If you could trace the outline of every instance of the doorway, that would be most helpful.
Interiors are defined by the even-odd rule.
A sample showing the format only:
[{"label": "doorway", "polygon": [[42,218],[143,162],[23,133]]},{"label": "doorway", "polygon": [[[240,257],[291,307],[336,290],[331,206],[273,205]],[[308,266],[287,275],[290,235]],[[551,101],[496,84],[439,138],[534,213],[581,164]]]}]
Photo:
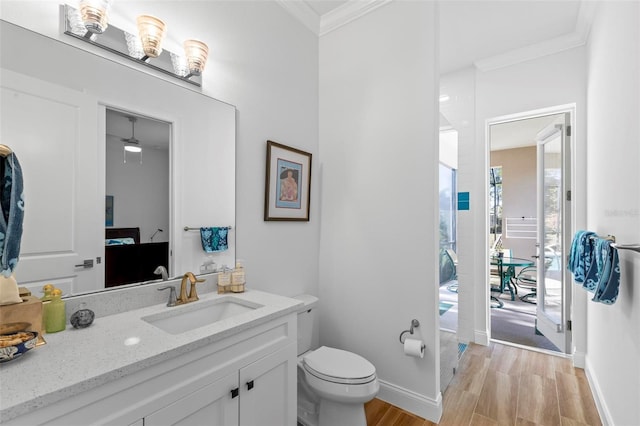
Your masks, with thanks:
[{"label": "doorway", "polygon": [[563,106],[492,119],[487,122],[489,161],[486,176],[489,189],[489,225],[487,229],[491,246],[486,248],[491,267],[489,279],[492,301],[488,306],[492,339],[511,344],[568,354],[571,347],[570,315],[571,301],[570,281],[564,262],[569,248],[571,208],[568,197],[571,186],[571,125],[573,114],[573,106]]}]

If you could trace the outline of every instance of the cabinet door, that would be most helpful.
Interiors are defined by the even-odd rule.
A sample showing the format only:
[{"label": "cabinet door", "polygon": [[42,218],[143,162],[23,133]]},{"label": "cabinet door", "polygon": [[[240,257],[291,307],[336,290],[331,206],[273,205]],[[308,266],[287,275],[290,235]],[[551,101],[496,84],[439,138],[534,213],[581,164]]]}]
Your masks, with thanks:
[{"label": "cabinet door", "polygon": [[240,370],[240,385],[241,389],[240,408],[240,425],[253,426],[257,425],[266,426],[283,426],[296,424],[297,385],[296,378],[296,344],[294,343],[245,367]]},{"label": "cabinet door", "polygon": [[238,374],[235,372],[189,394],[167,406],[145,417],[144,426],[169,425],[178,425],[185,426],[189,425],[198,426],[210,425],[215,426],[238,426],[238,397],[232,395],[232,390],[238,388]]}]

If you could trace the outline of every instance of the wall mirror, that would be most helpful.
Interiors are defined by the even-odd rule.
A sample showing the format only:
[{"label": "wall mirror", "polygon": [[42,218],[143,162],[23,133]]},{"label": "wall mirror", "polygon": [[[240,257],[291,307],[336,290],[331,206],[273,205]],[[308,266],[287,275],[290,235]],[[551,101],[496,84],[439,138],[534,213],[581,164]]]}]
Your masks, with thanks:
[{"label": "wall mirror", "polygon": [[[0,80],[2,92],[0,96],[0,140],[13,149],[22,164],[26,195],[25,220],[20,259],[16,272],[17,282],[39,296],[43,283],[52,283],[69,295],[106,290],[106,229],[139,228],[140,245],[165,243],[169,276],[179,276],[188,271],[199,273],[201,264],[213,260],[218,267],[235,263],[235,107],[207,96],[195,90],[124,64],[113,58],[53,39],[0,20]],[[141,165],[137,153],[128,153],[125,164],[123,139],[138,138],[144,145],[143,128],[148,124],[159,125],[168,140],[165,153],[161,155],[159,147],[143,148]],[[198,227],[230,226],[228,250],[208,255],[202,248]],[[152,154],[163,156],[166,167],[148,178],[134,174],[156,162]],[[163,201],[155,201],[151,191],[163,192],[168,197]],[[127,180],[117,189],[112,181],[116,178]],[[112,156],[120,169],[110,173]],[[144,178],[153,181],[153,186],[143,185]],[[112,207],[111,216],[106,212],[109,201]],[[123,130],[114,130],[121,119]],[[24,55],[25,50],[39,53],[35,55]],[[129,117],[136,119],[133,129]],[[152,264],[159,263],[154,254]]]}]

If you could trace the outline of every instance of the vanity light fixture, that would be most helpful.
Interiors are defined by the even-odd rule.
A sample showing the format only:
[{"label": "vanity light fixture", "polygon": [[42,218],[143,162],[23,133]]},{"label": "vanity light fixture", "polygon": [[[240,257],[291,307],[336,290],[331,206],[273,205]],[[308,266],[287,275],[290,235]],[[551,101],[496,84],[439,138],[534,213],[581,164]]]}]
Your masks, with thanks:
[{"label": "vanity light fixture", "polygon": [[150,58],[157,58],[162,52],[162,43],[166,29],[166,25],[162,20],[150,15],[141,15],[137,17],[137,25],[141,42],[145,55],[140,60],[145,61]]},{"label": "vanity light fixture", "polygon": [[204,69],[208,55],[208,46],[199,40],[191,39],[185,41],[183,43],[189,71],[188,77],[193,76],[200,76]]},{"label": "vanity light fixture", "polygon": [[108,27],[108,12],[111,6],[112,0],[81,0],[79,5],[81,18],[87,31],[93,34],[102,34]]},{"label": "vanity light fixture", "polygon": [[208,56],[208,46],[202,41],[190,39],[183,42],[184,52],[174,53],[162,48],[162,43],[166,33],[166,25],[162,20],[150,15],[141,15],[136,18],[138,34],[129,33],[118,28],[108,22],[108,12],[113,0],[81,0],[77,9],[68,5],[61,6],[65,28],[65,33],[78,39],[126,58],[137,63],[197,86],[201,86],[202,76]]}]

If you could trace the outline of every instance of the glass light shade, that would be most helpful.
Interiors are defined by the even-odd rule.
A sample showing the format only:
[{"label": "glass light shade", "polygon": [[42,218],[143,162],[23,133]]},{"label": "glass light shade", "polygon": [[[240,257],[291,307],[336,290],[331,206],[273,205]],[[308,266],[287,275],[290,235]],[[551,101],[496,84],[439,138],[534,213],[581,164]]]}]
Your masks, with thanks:
[{"label": "glass light shade", "polygon": [[142,44],[138,35],[129,33],[124,31],[127,48],[129,56],[138,59],[142,58],[145,54]]},{"label": "glass light shade", "polygon": [[[88,31],[84,24],[79,10],[72,8],[67,8],[67,20],[69,24],[70,30],[72,33],[78,36],[83,37],[87,34]],[[95,41],[97,35],[91,32],[90,39],[91,41]]]},{"label": "glass light shade", "polygon": [[183,43],[190,73],[196,76],[200,76],[203,71],[204,70],[208,55],[208,46],[204,43],[200,41],[191,39],[193,40],[187,40]]},{"label": "glass light shade", "polygon": [[108,28],[108,12],[112,2],[112,0],[81,0],[79,7],[82,20],[86,29],[92,33],[97,34],[101,34]]},{"label": "glass light shade", "polygon": [[166,28],[165,22],[155,17],[148,15],[141,15],[137,17],[137,24],[141,42],[145,53],[148,56],[154,58],[158,57],[162,52],[162,43]]},{"label": "glass light shade", "polygon": [[188,64],[186,58],[180,55],[174,54],[176,53],[171,52],[170,55],[172,63],[174,73],[179,76],[185,77],[189,72]]},{"label": "glass light shade", "polygon": [[125,144],[124,146],[124,150],[128,152],[131,152],[138,153],[142,151],[142,149],[140,146],[132,144]]}]

